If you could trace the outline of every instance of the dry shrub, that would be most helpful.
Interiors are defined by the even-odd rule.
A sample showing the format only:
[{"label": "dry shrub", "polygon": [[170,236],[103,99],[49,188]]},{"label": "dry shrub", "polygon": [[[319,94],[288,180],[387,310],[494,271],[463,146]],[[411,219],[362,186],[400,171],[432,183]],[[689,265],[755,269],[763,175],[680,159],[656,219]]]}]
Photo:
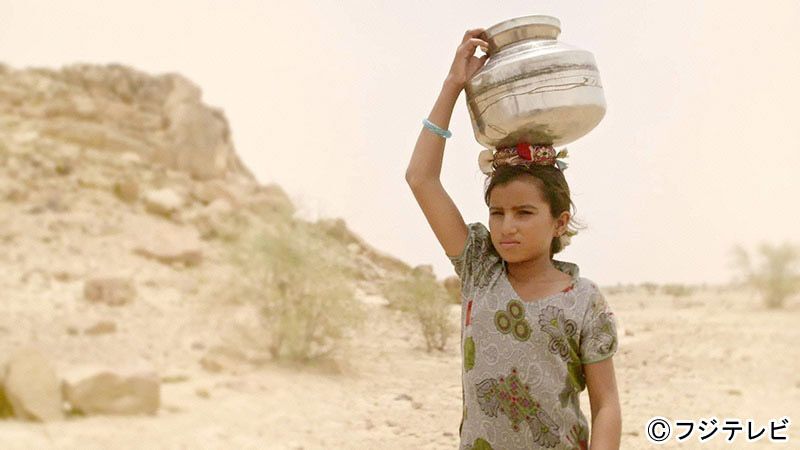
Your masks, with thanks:
[{"label": "dry shrub", "polygon": [[650,282],[644,282],[639,285],[646,291],[647,294],[652,296],[656,294],[658,289],[658,285],[656,283]]},{"label": "dry shrub", "polygon": [[437,282],[433,273],[427,266],[421,266],[412,270],[408,277],[390,282],[384,288],[384,294],[391,307],[412,313],[419,323],[429,353],[434,349],[444,350],[447,340],[453,329],[448,316],[452,303],[451,296],[441,284]]},{"label": "dry shrub", "polygon": [[452,303],[460,305],[462,302],[462,298],[461,281],[458,277],[454,276],[450,276],[444,280],[444,286],[447,291],[451,297]]},{"label": "dry shrub", "polygon": [[742,246],[733,247],[734,266],[740,271],[742,278],[738,281],[742,284],[748,285],[756,289],[762,296],[767,308],[781,308],[785,300],[800,290],[800,274],[798,274],[798,266],[800,262],[800,249],[787,243],[780,245],[772,245],[763,242],[759,247],[758,251],[760,263],[754,267],[749,254]]},{"label": "dry shrub", "polygon": [[683,297],[688,296],[694,293],[696,289],[695,287],[685,285],[681,284],[673,283],[662,286],[662,293],[675,297]]},{"label": "dry shrub", "polygon": [[271,224],[272,230],[264,229],[244,235],[237,241],[226,241],[231,261],[238,271],[228,286],[228,294],[238,302],[255,302],[262,314],[266,340],[258,345],[268,350],[273,358],[304,362],[329,356],[342,345],[348,329],[362,329],[364,318],[364,312],[360,303],[355,298],[351,280],[334,262],[345,249],[338,241],[319,232],[307,222],[292,219],[284,223]]}]

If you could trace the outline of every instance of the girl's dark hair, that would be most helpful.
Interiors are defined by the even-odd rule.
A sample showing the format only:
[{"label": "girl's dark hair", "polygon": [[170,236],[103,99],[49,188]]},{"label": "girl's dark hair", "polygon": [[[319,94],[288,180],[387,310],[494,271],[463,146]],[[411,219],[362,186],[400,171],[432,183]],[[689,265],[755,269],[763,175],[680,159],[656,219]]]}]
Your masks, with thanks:
[{"label": "girl's dark hair", "polygon": [[[491,192],[497,185],[504,185],[516,179],[532,177],[534,182],[538,185],[545,199],[549,204],[552,217],[557,218],[563,211],[572,212],[566,235],[571,237],[578,233],[573,226],[574,222],[573,218],[576,208],[570,197],[570,190],[562,171],[553,166],[532,165],[528,166],[520,165],[506,165],[496,168],[492,174],[487,177],[484,196],[487,207],[489,206]],[[563,249],[560,239],[554,238],[551,243],[550,257],[559,252]]]}]

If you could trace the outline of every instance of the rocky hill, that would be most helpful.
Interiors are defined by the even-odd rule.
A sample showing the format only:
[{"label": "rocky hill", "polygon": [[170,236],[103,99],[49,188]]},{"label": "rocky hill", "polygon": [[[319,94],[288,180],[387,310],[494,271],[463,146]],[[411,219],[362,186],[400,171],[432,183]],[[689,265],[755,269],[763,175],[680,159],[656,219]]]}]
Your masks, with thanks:
[{"label": "rocky hill", "polygon": [[[272,225],[297,223],[291,201],[279,185],[260,185],[235,152],[224,113],[203,103],[200,88],[179,74],[153,76],[121,65],[71,65],[60,70],[42,69],[15,70],[0,64],[0,243],[0,282],[4,312],[0,322],[0,364],[8,363],[0,378],[5,378],[7,399],[0,395],[0,410],[16,407],[17,416],[41,420],[61,416],[60,408],[43,406],[38,394],[25,391],[26,380],[35,375],[51,391],[62,389],[76,403],[87,402],[85,410],[129,412],[157,410],[157,384],[185,380],[187,368],[215,372],[232,372],[263,357],[234,342],[242,329],[253,326],[254,311],[245,306],[215,303],[214,298],[236,274],[224,250],[241,228],[231,227],[231,222],[278,233],[282,228]],[[384,280],[404,277],[411,269],[405,264],[372,248],[338,219],[306,224],[309,233],[337,241],[335,260],[350,276],[341,282],[351,284],[363,297],[378,293]],[[127,389],[139,393],[107,405],[91,391],[107,389]],[[98,375],[115,368],[119,369],[106,379]]]}]

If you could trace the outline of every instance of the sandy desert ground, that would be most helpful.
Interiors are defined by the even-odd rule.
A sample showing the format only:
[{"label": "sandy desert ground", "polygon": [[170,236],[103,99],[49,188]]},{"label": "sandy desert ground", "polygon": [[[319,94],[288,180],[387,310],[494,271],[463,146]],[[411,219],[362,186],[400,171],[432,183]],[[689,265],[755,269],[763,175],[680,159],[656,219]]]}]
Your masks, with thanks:
[{"label": "sandy desert ground", "polygon": [[[0,421],[0,447],[9,449],[178,448],[361,449],[457,449],[460,414],[460,359],[458,331],[453,333],[444,352],[427,353],[417,326],[408,315],[384,307],[382,298],[359,293],[370,314],[363,332],[354,334],[345,363],[301,367],[248,360],[240,355],[227,355],[224,370],[215,374],[197,363],[237,316],[247,315],[245,310],[220,316],[207,308],[180,303],[177,289],[172,298],[158,303],[142,303],[127,310],[121,329],[115,335],[96,337],[90,347],[78,338],[65,339],[62,327],[78,315],[58,314],[58,306],[48,318],[18,315],[0,327],[5,350],[35,335],[39,347],[60,367],[88,359],[110,361],[121,352],[157,361],[162,378],[161,408],[156,416],[128,417],[71,417],[65,421],[41,424],[9,420]],[[680,298],[634,292],[607,296],[618,318],[621,348],[614,358],[623,414],[622,449],[655,448],[644,436],[647,419],[659,415],[669,419],[750,418],[763,427],[772,419],[800,418],[800,377],[798,373],[800,303],[796,297],[782,310],[765,310],[754,294],[706,291]],[[787,433],[791,441],[782,445],[763,439],[749,444],[740,434],[730,445],[721,431],[704,444],[695,439],[678,444],[673,438],[663,448],[796,448],[792,442],[800,436],[789,426]],[[587,391],[580,397],[585,414],[590,417]],[[450,315],[454,325],[458,323],[459,307],[454,305]],[[61,296],[79,295],[67,290]]]}]

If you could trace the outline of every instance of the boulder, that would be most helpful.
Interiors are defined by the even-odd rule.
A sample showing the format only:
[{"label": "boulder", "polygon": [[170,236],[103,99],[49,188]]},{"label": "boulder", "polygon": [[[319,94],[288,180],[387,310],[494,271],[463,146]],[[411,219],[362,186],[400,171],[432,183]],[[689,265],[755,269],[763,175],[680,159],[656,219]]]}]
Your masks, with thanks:
[{"label": "boulder", "polygon": [[35,348],[26,348],[19,351],[8,363],[4,383],[5,396],[15,416],[23,420],[46,421],[60,420],[64,418],[62,407],[62,398],[56,373],[48,358]]},{"label": "boulder", "polygon": [[69,370],[63,378],[62,389],[64,398],[70,405],[74,411],[86,414],[114,414],[121,415],[156,414],[160,404],[160,379],[157,373],[153,370],[145,368],[120,368],[82,367]]},{"label": "boulder", "polygon": [[156,220],[151,216],[127,216],[123,224],[122,230],[125,235],[133,237],[131,244],[132,253],[170,265],[178,263],[189,266],[199,264],[203,259],[202,243],[198,232],[193,228],[185,227],[163,220]]}]

